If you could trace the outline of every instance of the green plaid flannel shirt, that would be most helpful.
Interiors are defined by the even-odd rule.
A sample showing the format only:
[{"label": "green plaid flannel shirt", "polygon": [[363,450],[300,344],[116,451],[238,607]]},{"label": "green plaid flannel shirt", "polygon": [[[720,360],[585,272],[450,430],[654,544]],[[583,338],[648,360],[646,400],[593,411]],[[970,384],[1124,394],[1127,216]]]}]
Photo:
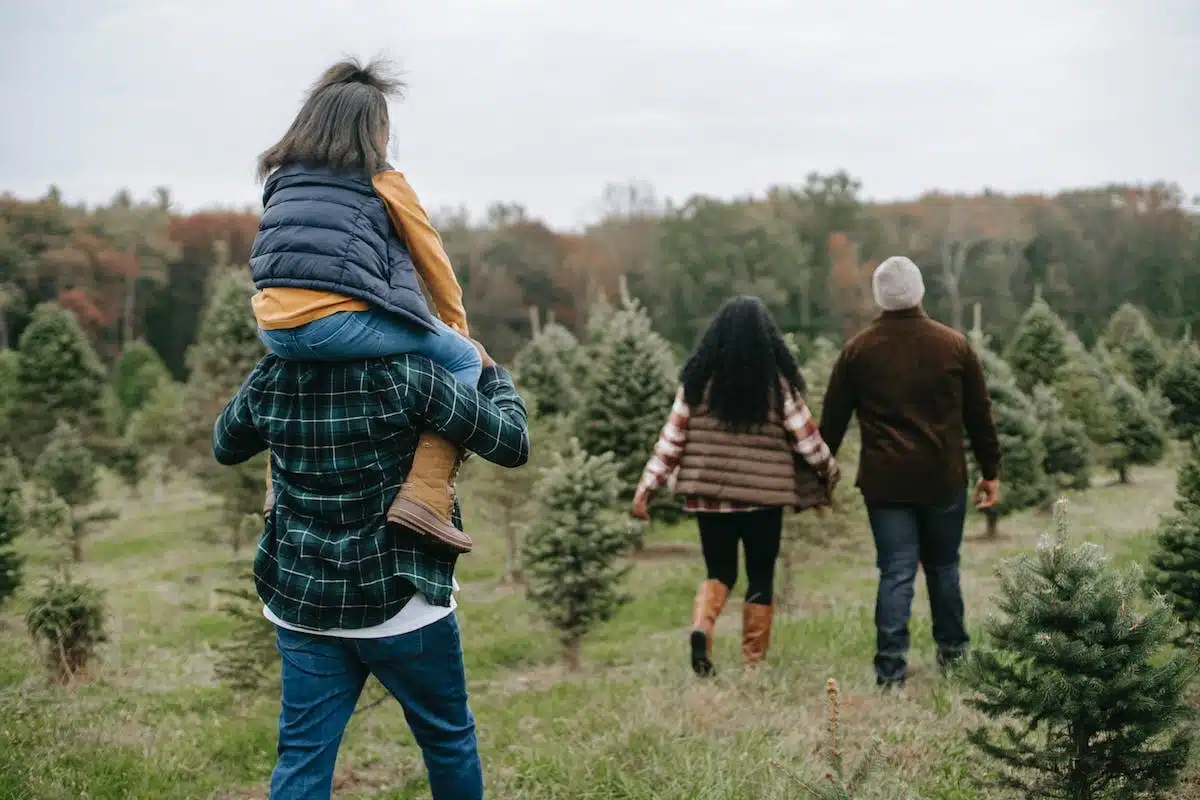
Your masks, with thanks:
[{"label": "green plaid flannel shirt", "polygon": [[455,556],[431,552],[416,534],[386,522],[386,512],[408,472],[421,431],[434,432],[499,465],[514,468],[527,462],[529,449],[526,409],[507,372],[499,366],[485,368],[477,389],[457,382],[449,372],[423,357],[403,355],[383,359],[330,363],[287,361],[269,354],[260,362],[214,423],[213,454],[222,465],[239,464],[269,447],[276,500],[275,511],[267,518],[253,565],[258,593],[271,612],[290,624],[313,630],[358,629],[379,624],[398,613],[417,589],[432,605],[450,605]]}]

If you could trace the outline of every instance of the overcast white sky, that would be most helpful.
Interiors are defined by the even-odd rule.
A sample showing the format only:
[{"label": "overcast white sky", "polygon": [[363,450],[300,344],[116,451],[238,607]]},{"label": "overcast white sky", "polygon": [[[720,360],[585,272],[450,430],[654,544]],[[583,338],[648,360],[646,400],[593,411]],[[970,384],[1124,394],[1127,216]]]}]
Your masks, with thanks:
[{"label": "overcast white sky", "polygon": [[584,0],[0,0],[0,189],[34,197],[55,182],[71,200],[104,201],[123,185],[144,196],[156,185],[169,185],[180,208],[257,204],[260,191],[253,178],[255,156],[283,133],[310,82],[342,54],[392,56],[411,83],[407,100],[393,107],[394,152],[428,207],[465,203],[478,214],[492,201],[515,201],[558,226],[573,226],[594,215],[604,182],[638,178],[677,200],[698,192],[727,196],[760,191],[772,183],[800,182],[808,171],[845,168],[864,181],[866,194],[881,198],[913,196],[928,188],[1046,190],[1116,181],[1174,180],[1194,195],[1200,188],[1200,1],[1185,0]]}]

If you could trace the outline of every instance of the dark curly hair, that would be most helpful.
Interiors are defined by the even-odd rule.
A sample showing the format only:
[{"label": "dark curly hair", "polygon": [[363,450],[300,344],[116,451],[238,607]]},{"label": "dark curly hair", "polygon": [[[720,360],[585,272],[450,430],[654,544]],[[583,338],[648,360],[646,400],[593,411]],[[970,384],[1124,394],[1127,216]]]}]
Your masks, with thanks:
[{"label": "dark curly hair", "polygon": [[771,410],[781,413],[783,405],[782,385],[786,384],[802,395],[807,388],[796,363],[768,309],[758,297],[738,296],[725,302],[702,336],[696,348],[683,368],[682,379],[685,401],[693,408],[705,400],[706,390],[708,408],[717,419],[731,428],[741,430],[767,422]]}]

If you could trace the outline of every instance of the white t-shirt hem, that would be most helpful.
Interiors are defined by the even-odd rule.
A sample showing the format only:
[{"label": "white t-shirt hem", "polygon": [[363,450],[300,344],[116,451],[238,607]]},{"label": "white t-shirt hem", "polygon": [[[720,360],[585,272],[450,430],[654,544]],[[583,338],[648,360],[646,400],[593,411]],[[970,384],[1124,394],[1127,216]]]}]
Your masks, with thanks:
[{"label": "white t-shirt hem", "polygon": [[[449,606],[437,606],[429,603],[422,593],[417,591],[400,612],[379,625],[358,629],[339,629],[315,630],[293,625],[280,619],[264,604],[263,611],[264,617],[278,627],[291,631],[314,635],[353,639],[372,639],[387,638],[413,632],[443,619],[453,613],[458,605],[452,594]],[[454,579],[452,586],[453,591],[458,591],[459,586]]]}]

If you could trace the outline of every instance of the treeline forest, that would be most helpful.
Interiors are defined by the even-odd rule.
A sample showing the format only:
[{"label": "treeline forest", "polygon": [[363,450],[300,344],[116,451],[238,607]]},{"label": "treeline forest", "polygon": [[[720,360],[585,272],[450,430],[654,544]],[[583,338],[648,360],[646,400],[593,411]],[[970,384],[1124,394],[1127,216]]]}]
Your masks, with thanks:
[{"label": "treeline forest", "polygon": [[[984,303],[983,330],[1005,339],[1040,285],[1043,296],[1089,346],[1121,302],[1144,308],[1162,335],[1176,338],[1200,313],[1200,216],[1191,212],[1179,187],[1115,185],[1048,195],[952,195],[933,193],[906,202],[874,203],[863,199],[861,182],[841,172],[811,176],[800,186],[774,186],[761,195],[728,201],[699,195],[681,203],[660,202],[649,185],[628,182],[603,189],[600,219],[580,232],[557,232],[513,204],[494,204],[480,220],[461,210],[434,214],[461,282],[473,330],[500,359],[510,359],[531,333],[531,307],[580,335],[589,303],[600,293],[615,296],[620,278],[653,315],[656,329],[677,348],[687,348],[720,302],[734,292],[761,295],[784,328],[807,340],[821,333],[839,341],[873,315],[868,279],[874,266],[890,254],[909,254],[927,273],[927,308],[935,317],[966,330],[971,304]],[[211,279],[223,264],[245,264],[257,228],[252,211],[175,212],[166,188],[139,200],[123,190],[104,206],[67,205],[53,188],[41,199],[0,198],[0,349],[14,346],[37,304],[54,299],[76,315],[102,359],[113,361],[127,342],[142,339],[154,347],[176,379],[186,376],[185,352],[194,341]]]}]

